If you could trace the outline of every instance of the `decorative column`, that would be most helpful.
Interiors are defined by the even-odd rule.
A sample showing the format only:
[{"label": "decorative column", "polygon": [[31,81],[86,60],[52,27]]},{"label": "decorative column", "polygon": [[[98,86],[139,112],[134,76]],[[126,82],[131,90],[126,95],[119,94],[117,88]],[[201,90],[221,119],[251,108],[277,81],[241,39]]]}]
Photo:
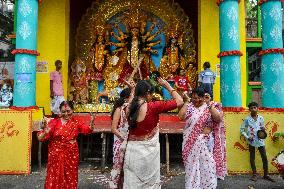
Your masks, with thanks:
[{"label": "decorative column", "polygon": [[224,0],[222,1],[216,1],[219,6],[220,35],[220,50],[221,52],[217,55],[220,59],[220,66],[221,70],[220,74],[221,94],[221,101],[224,107],[242,107],[241,88],[240,61],[240,57],[242,54],[240,51],[239,23],[239,15],[238,0]]},{"label": "decorative column", "polygon": [[282,17],[281,2],[284,2],[283,0],[262,0],[258,3],[261,5],[262,19],[262,51],[258,54],[262,56],[261,69],[262,93],[262,99],[263,107],[268,108],[284,108],[284,74],[283,57],[284,51],[283,47],[282,30]]},{"label": "decorative column", "polygon": [[26,107],[33,106],[37,103],[35,102],[36,80],[36,56],[40,54],[36,51],[37,45],[37,35],[38,13],[38,0],[18,0],[17,18],[16,41],[16,49],[11,52],[15,55],[15,59],[14,82],[14,90],[13,105],[19,107]]}]

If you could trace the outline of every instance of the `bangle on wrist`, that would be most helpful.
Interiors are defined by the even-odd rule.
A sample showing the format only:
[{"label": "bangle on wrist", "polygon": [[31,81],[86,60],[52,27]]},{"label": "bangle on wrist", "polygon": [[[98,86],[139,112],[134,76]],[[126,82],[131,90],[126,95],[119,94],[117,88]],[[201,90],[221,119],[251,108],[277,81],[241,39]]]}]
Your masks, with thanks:
[{"label": "bangle on wrist", "polygon": [[172,93],[176,91],[174,88],[173,91],[172,89],[170,93],[172,96]]}]

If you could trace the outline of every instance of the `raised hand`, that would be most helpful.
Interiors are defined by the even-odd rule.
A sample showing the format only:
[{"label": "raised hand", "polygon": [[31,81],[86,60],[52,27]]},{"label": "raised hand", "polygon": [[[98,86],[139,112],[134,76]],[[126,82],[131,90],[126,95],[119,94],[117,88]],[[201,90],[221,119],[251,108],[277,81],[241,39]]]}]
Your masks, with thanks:
[{"label": "raised hand", "polygon": [[132,89],[133,88],[135,87],[135,83],[132,79],[128,81],[124,79],[123,80],[123,81],[128,87]]},{"label": "raised hand", "polygon": [[158,78],[157,79],[157,80],[159,84],[160,85],[166,88],[171,85],[167,82],[167,81],[160,77]]},{"label": "raised hand", "polygon": [[205,103],[208,105],[210,105],[211,99],[211,97],[209,93],[205,93],[204,98]]}]

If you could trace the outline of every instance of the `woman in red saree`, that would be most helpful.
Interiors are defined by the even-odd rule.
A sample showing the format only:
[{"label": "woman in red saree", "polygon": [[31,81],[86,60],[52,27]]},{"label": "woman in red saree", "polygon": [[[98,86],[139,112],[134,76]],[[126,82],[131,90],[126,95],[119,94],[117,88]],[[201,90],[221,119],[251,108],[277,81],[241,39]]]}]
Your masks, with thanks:
[{"label": "woman in red saree", "polygon": [[49,141],[48,148],[48,153],[47,174],[45,184],[45,189],[77,189],[78,181],[79,150],[78,148],[77,137],[79,133],[86,134],[92,134],[94,117],[92,115],[90,127],[72,117],[73,111],[69,102],[64,101],[60,105],[60,111],[59,118],[53,119],[44,127],[44,129],[38,132],[38,138],[40,142]]},{"label": "woman in red saree", "polygon": [[217,186],[217,178],[224,179],[227,173],[226,159],[225,138],[223,120],[223,115],[221,105],[210,101],[210,95],[205,93],[203,87],[199,87],[192,92],[192,102],[184,104],[179,113],[179,117],[186,120],[186,123],[183,134],[182,155],[186,173],[185,178],[185,189],[215,189]]},{"label": "woman in red saree", "polygon": [[123,171],[124,169],[124,176],[123,189],[161,189],[160,176],[160,155],[159,132],[159,114],[176,108],[182,106],[183,101],[180,95],[171,87],[169,83],[162,79],[158,79],[159,84],[167,89],[174,99],[167,101],[156,101],[152,102],[152,96],[154,89],[148,81],[144,80],[139,81],[136,86],[134,98],[129,107],[128,121],[129,125],[129,132],[127,145],[125,154]]}]

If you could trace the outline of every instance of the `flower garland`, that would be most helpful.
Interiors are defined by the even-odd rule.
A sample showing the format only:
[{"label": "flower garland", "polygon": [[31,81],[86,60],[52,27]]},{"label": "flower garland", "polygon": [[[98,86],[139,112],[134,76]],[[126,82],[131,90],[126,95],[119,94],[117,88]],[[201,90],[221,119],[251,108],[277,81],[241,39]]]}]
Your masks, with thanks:
[{"label": "flower garland", "polygon": [[[221,3],[225,1],[223,0],[217,0],[216,3],[219,7]],[[238,0],[238,3],[240,3],[240,0]]]},{"label": "flower garland", "polygon": [[37,110],[40,108],[37,106],[22,107],[11,106],[10,108],[9,106],[10,109],[19,111],[34,110],[34,109]]},{"label": "flower garland", "polygon": [[263,50],[259,52],[259,56],[266,55],[266,54],[270,54],[274,53],[275,54],[279,53],[280,54],[284,54],[284,48],[268,48],[270,49]]},{"label": "flower garland", "polygon": [[260,6],[265,3],[269,1],[281,1],[283,4],[284,0],[260,0],[258,4],[260,5],[258,6]]},{"label": "flower garland", "polygon": [[219,58],[225,56],[230,56],[237,55],[241,56],[244,54],[240,51],[238,50],[235,50],[231,51],[225,51],[221,52],[216,56]]},{"label": "flower garland", "polygon": [[11,52],[13,55],[18,54],[27,54],[39,56],[41,54],[39,52],[35,50],[21,49],[15,49]]}]

